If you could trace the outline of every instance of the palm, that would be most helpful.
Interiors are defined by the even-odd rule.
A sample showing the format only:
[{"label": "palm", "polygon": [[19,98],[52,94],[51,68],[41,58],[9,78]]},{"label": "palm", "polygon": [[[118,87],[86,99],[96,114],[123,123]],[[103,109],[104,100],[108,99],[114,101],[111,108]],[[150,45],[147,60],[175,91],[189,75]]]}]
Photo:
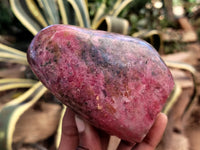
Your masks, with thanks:
[{"label": "palm", "polygon": [[[99,150],[104,150],[111,149],[111,147],[109,147],[109,142],[110,136],[107,134],[94,128],[94,127],[90,125],[86,122],[82,120],[74,114],[74,112],[68,108],[63,119],[62,136],[59,150],[67,150],[78,149],[80,150],[86,148],[84,149],[94,150],[92,149]],[[160,113],[157,118],[153,126],[143,141],[139,144],[135,145],[121,140],[117,148],[117,150],[154,150],[160,141],[164,132],[167,122],[167,118],[165,114]]]}]

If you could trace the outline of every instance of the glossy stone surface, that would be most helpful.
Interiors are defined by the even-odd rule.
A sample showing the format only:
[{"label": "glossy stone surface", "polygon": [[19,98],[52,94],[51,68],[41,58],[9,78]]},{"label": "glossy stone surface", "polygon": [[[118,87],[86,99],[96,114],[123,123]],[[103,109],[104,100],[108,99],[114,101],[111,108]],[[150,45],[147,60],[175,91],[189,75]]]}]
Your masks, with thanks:
[{"label": "glossy stone surface", "polygon": [[161,59],[158,53],[147,43],[141,40],[127,36],[101,31],[92,30],[66,25],[53,25],[44,29],[37,34],[30,45],[27,55],[30,66],[39,79],[56,97],[93,125],[111,134],[133,143],[141,142],[153,124],[158,113],[160,112],[173,88],[174,84],[173,79],[169,70]]}]

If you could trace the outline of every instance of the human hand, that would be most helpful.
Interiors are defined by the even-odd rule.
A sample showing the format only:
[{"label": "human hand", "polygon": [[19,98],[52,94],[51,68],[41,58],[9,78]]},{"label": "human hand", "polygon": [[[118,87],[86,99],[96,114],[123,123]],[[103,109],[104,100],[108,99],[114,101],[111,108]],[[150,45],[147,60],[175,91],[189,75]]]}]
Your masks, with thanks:
[{"label": "human hand", "polygon": [[[85,121],[82,120],[77,116],[74,113],[70,108],[67,108],[66,112],[63,119],[62,130],[61,142],[60,145],[59,150],[107,150],[108,145],[110,136],[102,131],[101,131],[90,125]],[[157,118],[154,124],[147,135],[141,143],[135,145],[125,141],[121,140],[121,141],[117,149],[118,150],[154,150],[160,141],[166,127],[167,122],[167,118],[165,114],[161,113],[157,116]]]}]

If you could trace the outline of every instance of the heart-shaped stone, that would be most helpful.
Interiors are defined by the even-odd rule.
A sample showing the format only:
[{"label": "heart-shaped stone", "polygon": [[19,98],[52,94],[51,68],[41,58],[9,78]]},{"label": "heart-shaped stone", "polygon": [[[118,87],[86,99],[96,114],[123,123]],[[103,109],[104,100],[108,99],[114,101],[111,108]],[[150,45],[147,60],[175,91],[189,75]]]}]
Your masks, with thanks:
[{"label": "heart-shaped stone", "polygon": [[132,37],[101,31],[87,29],[66,25],[52,25],[42,30],[35,36],[30,45],[27,55],[30,66],[33,71],[42,83],[60,100],[65,104],[70,107],[78,114],[90,122],[94,126],[103,130],[110,134],[115,135],[124,140],[134,143],[141,142],[153,124],[158,113],[160,112],[173,88],[174,84],[172,76],[169,70],[160,57],[156,50],[146,42]]}]

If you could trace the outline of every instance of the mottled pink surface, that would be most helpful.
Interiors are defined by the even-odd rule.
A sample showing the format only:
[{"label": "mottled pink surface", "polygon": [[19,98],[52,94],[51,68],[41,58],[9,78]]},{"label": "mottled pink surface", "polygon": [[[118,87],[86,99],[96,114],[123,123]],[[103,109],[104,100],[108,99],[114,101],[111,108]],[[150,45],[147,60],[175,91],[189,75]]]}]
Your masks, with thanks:
[{"label": "mottled pink surface", "polygon": [[171,74],[166,66],[161,59],[158,53],[148,44],[144,41],[127,36],[100,31],[79,28],[74,26],[60,25],[54,25],[44,29],[36,35],[29,47],[28,54],[28,60],[33,71],[42,83],[60,100],[95,126],[109,133],[117,136],[132,143],[139,142],[144,138],[154,122],[157,115],[161,110],[165,102],[173,88],[174,83]]}]

